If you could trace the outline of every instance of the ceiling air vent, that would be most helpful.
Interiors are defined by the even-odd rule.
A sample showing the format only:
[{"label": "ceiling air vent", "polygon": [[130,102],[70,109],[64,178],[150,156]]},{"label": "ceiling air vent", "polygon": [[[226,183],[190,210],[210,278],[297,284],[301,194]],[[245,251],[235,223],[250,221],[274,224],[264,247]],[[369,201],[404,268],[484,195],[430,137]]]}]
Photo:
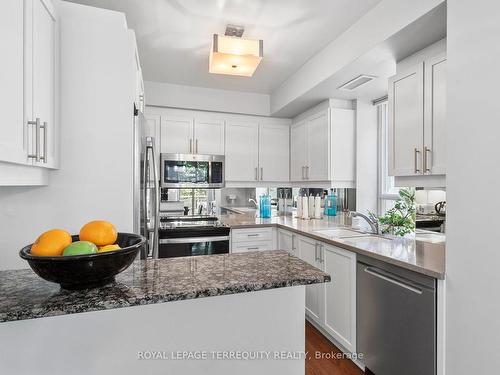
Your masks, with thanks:
[{"label": "ceiling air vent", "polygon": [[365,75],[361,75],[351,80],[339,87],[338,88],[338,89],[351,91],[357,88],[362,85],[367,83],[376,78],[378,77],[373,76]]}]

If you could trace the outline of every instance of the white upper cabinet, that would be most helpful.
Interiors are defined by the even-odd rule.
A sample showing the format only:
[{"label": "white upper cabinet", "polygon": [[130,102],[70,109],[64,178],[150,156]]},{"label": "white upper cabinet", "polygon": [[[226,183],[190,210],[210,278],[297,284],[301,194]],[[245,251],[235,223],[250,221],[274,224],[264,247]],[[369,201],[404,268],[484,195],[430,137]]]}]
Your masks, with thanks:
[{"label": "white upper cabinet", "polygon": [[300,181],[305,179],[305,167],[307,163],[307,154],[306,125],[306,121],[300,121],[295,123],[291,127],[291,139],[290,143],[291,147],[290,154],[290,179],[293,181]]},{"label": "white upper cabinet", "polygon": [[262,123],[259,128],[259,170],[260,180],[264,181],[289,182],[289,165],[290,155],[289,151],[290,131],[290,127],[286,124]]},{"label": "white upper cabinet", "polygon": [[202,117],[195,116],[187,112],[184,116],[171,116],[169,115],[161,116],[161,153],[201,154],[224,155],[224,121],[216,119],[206,119]]},{"label": "white upper cabinet", "polygon": [[[446,172],[446,55],[442,54],[428,58],[421,62],[389,79],[388,106],[389,141],[388,148],[389,174],[398,177],[420,177],[428,175],[439,176],[444,176]],[[425,186],[425,180],[418,179],[415,186]],[[407,180],[401,180],[407,186],[414,186]]]},{"label": "white upper cabinet", "polygon": [[[27,46],[32,52],[32,58],[26,67],[32,62],[31,69],[26,70],[26,81],[32,85],[32,95],[28,99],[25,95],[26,103],[26,117],[36,124],[28,128],[34,133],[34,137],[29,137],[29,149],[35,156],[34,161],[35,165],[53,168],[58,166],[58,139],[59,133],[56,110],[57,94],[57,82],[56,73],[58,69],[58,38],[56,10],[50,0],[31,0],[32,10],[32,35],[27,37]],[[39,119],[39,125],[35,122]]]},{"label": "white upper cabinet", "polygon": [[[353,187],[355,183],[355,112],[351,109],[340,109],[327,107],[319,110],[312,109],[310,114],[301,115],[293,124],[291,128],[291,143],[290,161],[291,180],[297,182],[318,182],[334,184],[338,187]],[[325,107],[324,103],[319,106]]]},{"label": "white upper cabinet", "polygon": [[330,165],[329,150],[330,143],[329,140],[329,117],[328,110],[324,110],[307,119],[306,133],[307,145],[307,162],[305,172],[306,180],[313,181],[327,181],[329,178],[329,169]]},{"label": "white upper cabinet", "polygon": [[421,174],[422,170],[423,126],[424,114],[424,90],[423,63],[419,63],[406,71],[389,78],[388,104],[389,108],[389,174],[395,176],[411,176]]},{"label": "white upper cabinet", "polygon": [[424,173],[433,175],[446,174],[446,55],[442,54],[424,61],[425,69],[425,95],[424,144],[423,156],[424,158]]},{"label": "white upper cabinet", "polygon": [[217,119],[201,119],[195,118],[194,123],[194,153],[200,154],[219,155],[224,155],[224,121]]},{"label": "white upper cabinet", "polygon": [[58,168],[59,162],[58,83],[59,47],[58,40],[58,25],[56,9],[50,0],[7,0],[3,4],[0,26],[2,33],[1,48],[7,52],[2,58],[0,101],[5,118],[0,127],[0,161],[51,168]]},{"label": "white upper cabinet", "polygon": [[228,181],[239,181],[243,182],[258,181],[260,177],[258,153],[259,141],[259,124],[255,122],[247,122],[230,120],[226,122],[226,145],[225,149],[226,153],[225,162],[225,179]]},{"label": "white upper cabinet", "polygon": [[0,161],[4,161],[16,163],[27,163],[27,151],[25,145],[23,118],[23,21],[24,14],[23,11],[23,1],[17,0],[4,0],[2,3],[2,12],[0,12],[0,34],[3,36],[0,39],[0,49],[5,52],[1,56],[2,66],[0,70],[0,108],[4,118],[0,122]]},{"label": "white upper cabinet", "polygon": [[161,116],[161,153],[175,153],[184,154],[193,153],[194,147],[194,131],[193,127],[194,119],[188,116],[185,117]]}]

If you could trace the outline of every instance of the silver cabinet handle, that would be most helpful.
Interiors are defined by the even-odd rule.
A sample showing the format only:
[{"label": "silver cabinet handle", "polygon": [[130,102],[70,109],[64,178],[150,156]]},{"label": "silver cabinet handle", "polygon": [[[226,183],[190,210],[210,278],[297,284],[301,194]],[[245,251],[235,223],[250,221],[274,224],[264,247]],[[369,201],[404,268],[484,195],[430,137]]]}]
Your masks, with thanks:
[{"label": "silver cabinet handle", "polygon": [[258,181],[258,167],[255,167],[255,180]]},{"label": "silver cabinet handle", "polygon": [[295,254],[295,235],[292,235],[292,238],[291,251],[293,254],[294,256]]},{"label": "silver cabinet handle", "polygon": [[260,235],[257,233],[253,234],[247,234],[247,237],[257,237]]},{"label": "silver cabinet handle", "polygon": [[193,153],[192,148],[192,138],[190,138],[189,141],[189,153]]},{"label": "silver cabinet handle", "polygon": [[306,180],[309,180],[309,166],[304,167],[306,168]]},{"label": "silver cabinet handle", "polygon": [[41,160],[45,163],[47,163],[47,141],[48,139],[47,134],[48,128],[46,120],[40,127],[41,128],[43,128],[44,132],[44,138],[43,153],[43,157],[40,157],[40,161]]},{"label": "silver cabinet handle", "polygon": [[196,143],[195,147],[196,145],[195,149],[195,152],[197,155],[198,151],[198,140],[197,138],[195,143]]},{"label": "silver cabinet handle", "polygon": [[28,158],[30,159],[34,159],[38,162],[40,160],[39,155],[39,136],[40,122],[40,118],[36,118],[36,120],[34,121],[28,121],[27,124],[35,126],[35,138],[36,136],[35,143],[35,153],[29,154],[28,153]]},{"label": "silver cabinet handle", "polygon": [[321,244],[319,245],[320,249],[319,251],[320,257],[320,262],[323,263],[324,263],[324,248],[323,244]]},{"label": "silver cabinet handle", "polygon": [[247,247],[247,250],[259,250],[259,247]]},{"label": "silver cabinet handle", "polygon": [[418,155],[420,152],[416,147],[414,150],[414,164],[415,170],[414,168],[415,174],[416,174],[420,173],[420,169],[418,169]]},{"label": "silver cabinet handle", "polygon": [[263,178],[263,167],[261,167],[260,169],[261,177],[260,179],[262,182]]},{"label": "silver cabinet handle", "polygon": [[304,181],[305,177],[305,166],[302,166],[302,178]]},{"label": "silver cabinet handle", "polygon": [[319,258],[318,255],[318,245],[316,242],[315,247],[315,260],[317,263]]},{"label": "silver cabinet handle", "polygon": [[424,153],[423,157],[424,167],[424,173],[431,172],[430,168],[427,166],[429,165],[428,158],[428,154],[432,151],[426,146],[424,146]]}]

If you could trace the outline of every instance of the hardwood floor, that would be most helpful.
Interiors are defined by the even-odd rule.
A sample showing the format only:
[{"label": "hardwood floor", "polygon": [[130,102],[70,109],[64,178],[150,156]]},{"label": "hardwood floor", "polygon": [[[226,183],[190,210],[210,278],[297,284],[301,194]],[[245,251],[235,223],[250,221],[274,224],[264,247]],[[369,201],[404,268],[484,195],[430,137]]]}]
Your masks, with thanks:
[{"label": "hardwood floor", "polygon": [[341,351],[336,347],[313,326],[308,322],[306,320],[306,350],[308,353],[308,357],[306,359],[305,371],[306,375],[363,375],[364,373],[353,362],[348,359],[329,359],[327,358],[315,359],[316,353],[322,353],[326,354],[335,353],[341,353]]}]

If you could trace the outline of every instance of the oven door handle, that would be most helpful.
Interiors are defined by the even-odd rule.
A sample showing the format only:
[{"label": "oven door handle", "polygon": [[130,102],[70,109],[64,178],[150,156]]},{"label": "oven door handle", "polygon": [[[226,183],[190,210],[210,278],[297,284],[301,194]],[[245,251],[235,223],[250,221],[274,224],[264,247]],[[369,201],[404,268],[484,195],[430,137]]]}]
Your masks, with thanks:
[{"label": "oven door handle", "polygon": [[213,242],[223,241],[227,241],[229,240],[229,236],[208,236],[204,237],[194,237],[178,238],[174,238],[160,239],[159,242],[161,244],[173,244],[190,243]]}]

